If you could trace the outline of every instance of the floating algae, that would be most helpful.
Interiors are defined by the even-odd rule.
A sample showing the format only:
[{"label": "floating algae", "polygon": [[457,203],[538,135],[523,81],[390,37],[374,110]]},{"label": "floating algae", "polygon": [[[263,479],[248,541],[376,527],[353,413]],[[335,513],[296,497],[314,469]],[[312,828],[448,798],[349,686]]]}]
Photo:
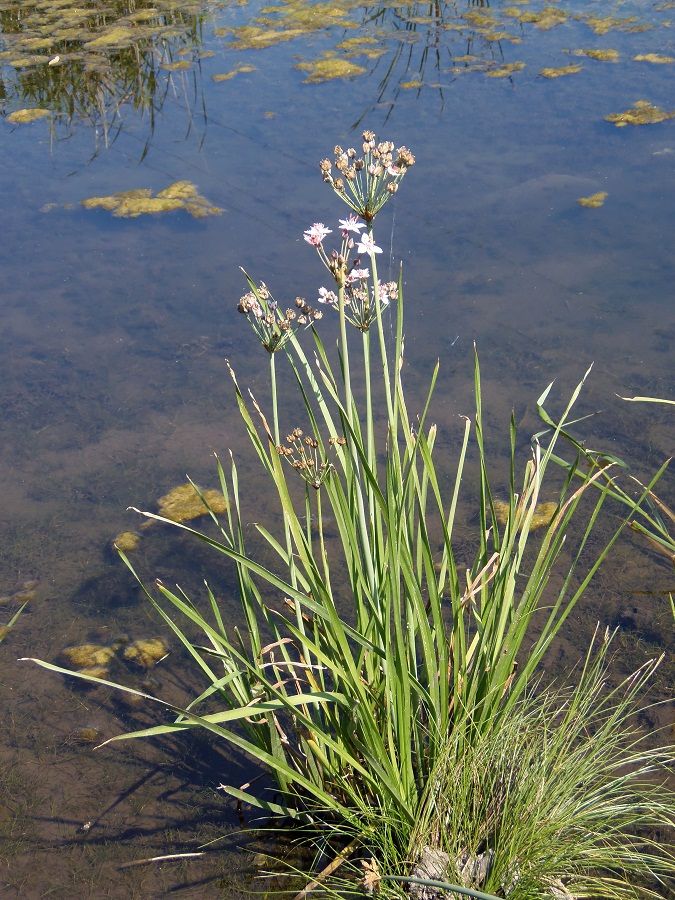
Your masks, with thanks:
[{"label": "floating algae", "polygon": [[544,77],[549,79],[553,79],[577,73],[583,70],[583,66],[580,64],[572,64],[555,68],[554,67],[550,67],[540,70],[539,74]]},{"label": "floating algae", "polygon": [[169,648],[166,642],[160,638],[151,638],[138,640],[129,645],[125,650],[123,655],[125,659],[145,669],[150,669],[166,656]]},{"label": "floating algae", "polygon": [[614,49],[575,49],[571,54],[575,56],[582,56],[601,61],[610,61],[614,62],[618,61],[620,55],[618,51]]},{"label": "floating algae", "polygon": [[603,17],[587,15],[583,15],[576,17],[593,30],[597,35],[603,35],[607,33],[611,30],[619,30],[629,32],[636,32],[648,30],[651,26],[647,24],[641,24],[636,17],[629,17],[621,18],[610,16]]},{"label": "floating algae", "polygon": [[516,7],[509,7],[504,10],[504,15],[514,18],[522,23],[533,24],[540,30],[549,30],[567,21],[568,17],[567,13],[563,10],[550,6],[548,6],[539,11],[532,11],[522,10]]},{"label": "floating algae", "polygon": [[633,57],[633,61],[642,61],[657,64],[670,64],[675,63],[675,57],[667,56],[654,53],[648,53],[646,54],[639,54]]},{"label": "floating algae", "polygon": [[627,125],[640,125],[655,124],[675,118],[675,111],[665,111],[646,100],[637,100],[633,107],[621,113],[616,113],[605,116],[605,120],[614,124],[618,127],[624,127]]},{"label": "floating algae", "polygon": [[[169,64],[173,56],[170,41],[177,39],[177,45],[193,53],[202,40],[197,18],[205,5],[205,0],[154,0],[150,9],[137,9],[140,5],[149,6],[146,0],[86,0],[66,0],[0,0],[2,43],[0,54],[4,66],[17,69],[15,77],[4,71],[3,93],[13,106],[31,105],[47,107],[54,113],[60,113],[59,122],[80,119],[93,124],[118,118],[120,109],[127,105],[139,110],[150,109],[163,82],[158,76],[163,59]],[[55,78],[48,66],[56,66],[58,60],[60,77]]]},{"label": "floating algae", "polygon": [[213,489],[202,491],[200,495],[191,483],[185,483],[174,488],[158,500],[159,514],[165,518],[178,523],[189,521],[209,514],[210,511],[216,514],[221,514],[227,511],[227,503],[220,491]]},{"label": "floating algae", "polygon": [[60,653],[64,658],[79,671],[91,674],[91,669],[101,667],[107,667],[115,655],[116,651],[116,647],[112,646],[106,646],[95,644],[84,644],[66,648]]},{"label": "floating algae", "polygon": [[201,218],[222,213],[222,209],[214,206],[198,193],[195,185],[188,181],[178,181],[159,191],[153,198],[151,190],[145,188],[119,192],[108,196],[94,197],[83,200],[82,205],[87,209],[102,208],[112,212],[115,217],[135,218],[141,215],[155,214],[183,209],[196,218]]},{"label": "floating algae", "polygon": [[338,43],[336,46],[339,49],[347,51],[353,51],[359,49],[367,49],[379,43],[375,38],[364,35],[346,39]]},{"label": "floating algae", "polygon": [[92,40],[86,42],[83,46],[87,49],[114,48],[120,48],[131,44],[137,36],[137,30],[124,26],[116,26]]},{"label": "floating algae", "polygon": [[510,76],[514,72],[520,71],[525,68],[525,62],[517,62],[506,64],[495,68],[486,72],[487,77],[496,78],[502,78]]},{"label": "floating algae", "polygon": [[256,67],[247,64],[243,64],[236,67],[232,70],[226,73],[220,73],[212,75],[212,80],[215,82],[222,82],[230,80],[237,76],[239,74],[250,73],[256,70]]},{"label": "floating algae", "polygon": [[126,531],[118,534],[113,541],[113,547],[124,552],[131,552],[137,549],[140,543],[141,538],[137,533],[130,531]]},{"label": "floating algae", "polygon": [[33,122],[50,116],[50,110],[39,108],[34,108],[32,109],[23,109],[17,110],[7,116],[7,121],[13,124],[24,124]]},{"label": "floating algae", "polygon": [[[556,502],[550,501],[546,501],[536,505],[529,526],[530,530],[535,530],[549,525],[552,521],[558,507]],[[509,515],[510,509],[509,503],[501,500],[495,500],[494,503],[495,514],[498,522],[503,525],[507,523]]]},{"label": "floating algae", "polygon": [[587,208],[598,208],[603,206],[608,195],[607,192],[598,192],[594,194],[586,197],[578,197],[577,203],[581,206]]},{"label": "floating algae", "polygon": [[278,43],[337,26],[343,28],[356,28],[357,24],[349,20],[350,4],[324,3],[307,4],[306,0],[287,0],[279,5],[265,7],[263,15],[254,19],[251,24],[233,28],[216,29],[214,33],[224,35],[229,33],[232,37],[231,46],[236,49],[261,49]]},{"label": "floating algae", "polygon": [[296,64],[296,68],[309,73],[305,79],[305,83],[318,83],[336,79],[349,78],[367,73],[367,69],[347,59],[328,55],[321,58]]},{"label": "floating algae", "polygon": [[168,63],[164,63],[160,66],[163,70],[171,72],[176,71],[187,70],[191,68],[192,64],[189,60],[179,60],[177,61]]}]

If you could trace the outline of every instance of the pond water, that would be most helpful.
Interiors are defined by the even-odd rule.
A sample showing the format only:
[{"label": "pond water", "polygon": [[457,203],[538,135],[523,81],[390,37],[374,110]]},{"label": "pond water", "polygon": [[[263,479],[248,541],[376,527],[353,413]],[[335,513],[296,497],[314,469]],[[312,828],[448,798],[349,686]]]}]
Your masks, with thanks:
[{"label": "pond water", "polygon": [[[0,739],[0,894],[27,897],[236,896],[249,885],[248,857],[240,856],[237,813],[216,789],[220,781],[245,782],[252,772],[246,762],[202,743],[113,745],[93,753],[95,741],[150,720],[154,712],[125,705],[112,691],[81,689],[15,658],[28,655],[54,660],[67,645],[158,636],[162,631],[111,547],[115,534],[139,526],[129,505],[149,509],[188,473],[204,486],[215,485],[214,451],[247,453],[224,362],[230,358],[241,382],[263,391],[268,361],[235,309],[244,287],[240,265],[284,295],[314,297],[323,275],[301,233],[313,221],[331,222],[341,212],[316,167],[336,144],[358,144],[363,127],[412,148],[418,161],[378,226],[390,272],[405,263],[409,381],[421,389],[437,357],[443,364],[436,414],[450,451],[471,403],[473,341],[481,352],[489,425],[503,436],[513,407],[526,436],[538,430],[533,401],[554,377],[564,397],[594,360],[582,412],[600,412],[586,428],[594,441],[628,460],[639,477],[648,477],[672,451],[672,415],[666,406],[626,404],[617,395],[673,396],[675,118],[635,126],[606,120],[625,111],[675,113],[675,2],[429,2],[183,2],[179,0],[0,0],[0,204],[2,211],[0,368],[2,540],[0,544],[0,625],[9,619],[23,590],[35,597],[0,649],[3,727]],[[626,667],[663,648],[673,628],[666,593],[673,588],[673,567],[637,539],[626,539],[570,626],[560,664],[575,661],[597,621],[624,628],[620,663]],[[156,528],[142,534],[137,565],[151,575],[190,584],[214,570],[212,558]],[[153,689],[180,699],[190,688],[177,652],[150,674]],[[124,863],[164,853],[187,852],[222,835],[208,857],[125,868]],[[266,507],[262,484],[251,478],[246,497],[254,516]],[[602,193],[601,206],[582,206],[578,200]],[[215,570],[227,602],[229,575]],[[117,676],[141,683],[132,669]]]}]

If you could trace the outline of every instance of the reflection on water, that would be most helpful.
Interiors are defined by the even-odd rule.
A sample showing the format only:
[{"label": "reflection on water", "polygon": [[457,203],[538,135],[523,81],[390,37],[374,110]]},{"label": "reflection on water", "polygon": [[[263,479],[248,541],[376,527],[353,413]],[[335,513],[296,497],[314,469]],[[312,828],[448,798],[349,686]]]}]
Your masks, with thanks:
[{"label": "reflection on water", "polygon": [[[205,490],[216,487],[212,451],[238,453],[249,522],[264,518],[267,503],[249,462],[226,378],[226,356],[264,404],[267,360],[235,310],[244,288],[238,266],[267,281],[283,303],[301,294],[313,303],[322,275],[300,238],[307,224],[336,214],[315,165],[337,143],[351,145],[359,122],[415,150],[419,165],[378,233],[389,278],[404,257],[410,385],[421,391],[437,356],[443,365],[436,408],[440,442],[452,459],[470,401],[472,340],[481,347],[488,421],[496,449],[515,405],[523,448],[539,426],[531,402],[554,377],[563,395],[595,359],[585,412],[604,411],[586,424],[592,441],[627,458],[644,479],[672,452],[672,413],[621,402],[615,395],[668,395],[675,328],[672,307],[675,121],[618,128],[605,117],[653,107],[672,112],[672,62],[675,11],[669,3],[613,2],[372,3],[242,2],[0,1],[2,265],[0,269],[0,394],[2,534],[0,545],[0,627],[9,620],[29,590],[30,604],[0,646],[0,680],[8,701],[0,752],[0,894],[109,897],[162,896],[179,884],[196,897],[219,896],[238,858],[220,854],[171,869],[115,869],[123,861],[197,847],[238,822],[215,788],[221,779],[243,784],[251,774],[247,762],[188,746],[183,756],[156,745],[93,749],[77,735],[114,733],[154,722],[152,711],[98,688],[85,691],[14,662],[17,656],[38,655],[55,661],[66,647],[128,647],[162,632],[110,545],[130,531],[138,569],[199,595],[205,573],[235,621],[232,575],[206,552],[159,528],[141,533],[128,505],[151,510],[190,474]],[[575,660],[596,620],[622,627],[626,667],[660,650],[670,629],[671,568],[635,535],[617,552],[560,649],[561,666]],[[169,207],[158,216],[114,217],[107,208],[82,208],[84,198],[154,200],[174,185],[188,183],[223,214],[198,220]],[[153,690],[178,702],[190,692],[179,647],[171,646],[168,658],[147,672],[127,665],[121,650],[110,662],[138,689],[150,677]],[[11,115],[27,108],[47,111],[32,124],[12,124]],[[571,67],[570,77],[547,78],[539,73]]]},{"label": "reflection on water", "polygon": [[144,116],[150,130],[167,94],[167,72],[190,68],[199,58],[205,3],[185,3],[174,0],[126,0],[110,3],[100,0],[83,4],[74,0],[58,3],[11,0],[0,4],[0,60],[3,66],[0,94],[8,109],[25,104],[52,112],[57,132],[67,132],[72,126],[84,123],[107,145],[116,136],[127,105]]}]

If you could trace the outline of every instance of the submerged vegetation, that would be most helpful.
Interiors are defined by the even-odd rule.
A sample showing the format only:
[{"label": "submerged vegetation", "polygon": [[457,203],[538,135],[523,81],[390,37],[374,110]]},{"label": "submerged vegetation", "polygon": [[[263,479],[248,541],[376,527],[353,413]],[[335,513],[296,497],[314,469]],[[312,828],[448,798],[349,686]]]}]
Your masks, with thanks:
[{"label": "submerged vegetation", "polygon": [[646,100],[637,100],[632,108],[628,109],[623,112],[610,114],[605,117],[607,121],[613,123],[617,127],[624,127],[628,125],[632,125],[636,126],[640,125],[657,124],[675,118],[675,111],[665,111],[657,106]]},{"label": "submerged vegetation", "polygon": [[128,218],[136,218],[142,215],[155,215],[160,213],[184,210],[194,218],[202,218],[221,214],[223,210],[213,205],[205,198],[199,194],[195,185],[188,181],[183,180],[176,182],[161,190],[154,197],[151,190],[143,188],[119,192],[108,196],[93,197],[80,201],[86,209],[104,209],[110,211],[115,217]]},{"label": "submerged vegetation", "polygon": [[577,203],[581,206],[587,208],[599,208],[603,206],[609,193],[601,191],[588,196],[578,198]]},{"label": "submerged vegetation", "polygon": [[[545,426],[522,456],[514,416],[506,437],[510,462],[506,477],[495,477],[487,452],[480,369],[475,357],[475,410],[463,420],[451,462],[438,448],[448,445],[430,419],[439,366],[435,366],[426,398],[414,407],[404,388],[404,283],[379,280],[375,220],[416,163],[412,151],[364,131],[359,147],[337,147],[318,165],[323,181],[350,211],[335,224],[314,223],[303,232],[330,282],[318,289],[316,302],[337,318],[337,353],[323,338],[322,314],[300,296],[284,312],[266,284],[250,277],[237,309],[248,321],[271,375],[269,408],[232,378],[237,405],[256,460],[278,505],[276,524],[249,527],[236,462],[218,468],[221,491],[205,492],[188,483],[160,499],[159,513],[142,513],[204,543],[233,564],[242,611],[240,623],[229,622],[210,582],[201,601],[159,581],[144,590],[151,605],[182,645],[202,682],[194,699],[183,707],[152,697],[172,719],[114,740],[181,734],[196,727],[244,752],[273,777],[277,790],[220,785],[231,796],[298,832],[332,863],[318,876],[325,896],[378,895],[438,898],[453,894],[517,899],[659,897],[675,863],[660,835],[675,822],[673,798],[664,781],[673,748],[649,749],[633,716],[659,660],[651,660],[615,690],[606,685],[611,634],[599,634],[570,687],[550,687],[541,672],[557,637],[624,529],[639,518],[663,469],[632,500],[620,487],[613,460],[593,451],[574,452],[574,409],[586,376],[554,416],[551,384],[536,401]],[[277,384],[279,358],[298,389],[294,421],[282,423]],[[167,647],[160,639],[127,645],[123,657],[145,668],[162,659]],[[470,555],[456,543],[468,483],[477,521]],[[210,512],[218,536],[187,526],[183,495],[195,511]],[[76,661],[106,667],[112,648],[95,647]],[[78,677],[139,693],[85,667]],[[60,666],[42,662],[47,669],[73,674]]]}]

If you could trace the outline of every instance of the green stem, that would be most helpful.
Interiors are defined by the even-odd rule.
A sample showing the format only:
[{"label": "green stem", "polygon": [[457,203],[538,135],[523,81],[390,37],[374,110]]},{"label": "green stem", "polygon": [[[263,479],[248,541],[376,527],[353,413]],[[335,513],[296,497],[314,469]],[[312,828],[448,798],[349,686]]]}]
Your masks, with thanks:
[{"label": "green stem", "polygon": [[[280,445],[280,437],[278,407],[278,401],[276,377],[276,368],[275,353],[270,353],[270,375],[273,413],[273,434],[276,447]],[[285,543],[290,576],[292,585],[297,587],[297,578],[289,525],[286,517],[284,514],[284,525]],[[276,453],[276,449],[272,452]]]},{"label": "green stem", "polygon": [[363,342],[364,372],[366,399],[366,425],[367,457],[369,466],[374,474],[375,472],[375,457],[374,428],[372,402],[370,361],[370,335],[367,331],[362,333]]},{"label": "green stem", "polygon": [[353,422],[352,414],[353,410],[351,387],[351,382],[346,325],[345,304],[345,295],[344,286],[339,286],[338,291],[339,320],[340,326],[340,346],[342,358],[343,378],[345,393],[345,410],[349,423]]},{"label": "green stem", "polygon": [[270,352],[270,374],[273,412],[273,424],[275,445],[279,447],[280,439],[278,417],[277,387],[276,382],[276,375],[275,354]]},{"label": "green stem", "polygon": [[[378,333],[383,369],[386,400],[389,424],[393,426],[395,422],[392,395],[392,389],[390,381],[388,359],[382,317],[382,310],[380,298],[378,273],[375,253],[371,252],[370,256],[372,273]],[[368,233],[371,239],[373,239],[372,223],[368,229]],[[395,439],[394,434],[391,439]]]}]

